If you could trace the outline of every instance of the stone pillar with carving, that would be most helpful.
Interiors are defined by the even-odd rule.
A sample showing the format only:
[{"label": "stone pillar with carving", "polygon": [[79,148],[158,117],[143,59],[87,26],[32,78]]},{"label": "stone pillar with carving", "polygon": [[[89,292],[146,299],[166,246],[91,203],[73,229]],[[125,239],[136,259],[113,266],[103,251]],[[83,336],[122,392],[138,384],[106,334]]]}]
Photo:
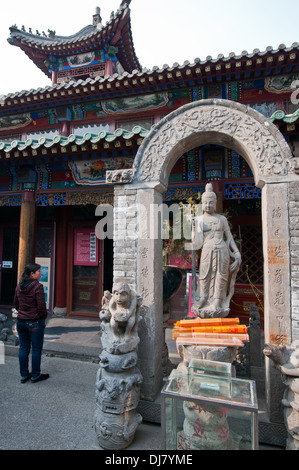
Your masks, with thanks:
[{"label": "stone pillar with carving", "polygon": [[112,293],[105,291],[100,312],[101,328],[101,339],[103,350],[100,356],[100,361],[96,381],[96,408],[94,420],[95,424],[95,429],[99,444],[103,448],[109,450],[119,450],[124,449],[130,445],[134,438],[136,430],[142,419],[141,415],[136,412],[140,397],[140,385],[142,381],[142,377],[136,366],[137,362],[137,349],[139,341],[138,330],[138,324],[141,315],[140,310],[142,298],[138,295],[126,284],[115,284]]},{"label": "stone pillar with carving", "polygon": [[162,193],[156,188],[145,188],[139,187],[137,195],[137,202],[139,206],[139,225],[138,227],[140,235],[137,241],[137,289],[141,294],[143,298],[143,304],[146,310],[146,314],[140,324],[140,335],[142,347],[138,353],[140,366],[143,377],[143,383],[141,389],[141,398],[154,403],[159,394],[163,385],[163,377],[162,362],[164,338],[163,323],[163,273],[162,250],[162,241],[158,225],[158,218],[155,213],[156,208],[162,204]]},{"label": "stone pillar with carving", "polygon": [[[288,186],[284,183],[266,184],[262,191],[263,198],[268,202],[262,204],[263,237],[264,249],[264,299],[265,319],[264,323],[265,343],[289,346],[292,341],[292,323],[290,266],[291,262],[289,249],[290,237],[290,226],[288,208]],[[273,362],[266,359],[265,363],[266,377],[266,392],[267,409],[270,421],[274,423],[283,423],[283,408],[281,404],[281,400],[283,393],[283,386],[281,382],[279,372],[274,366]]]},{"label": "stone pillar with carving", "polygon": [[162,194],[167,189],[161,185],[151,187],[141,184],[133,184],[135,169],[125,169],[127,170],[106,171],[106,182],[114,185],[114,283],[126,282],[132,289],[141,294],[143,301],[143,310],[144,314],[139,326],[140,346],[138,350],[138,363],[143,379],[141,387],[141,401],[155,402],[163,385],[163,379],[162,360],[164,339],[163,324],[163,284],[162,241],[159,229],[159,218],[155,216],[155,209],[163,204]]},{"label": "stone pillar with carving", "polygon": [[299,450],[299,341],[295,341],[288,349],[285,345],[265,344],[264,354],[273,361],[275,367],[281,374],[282,382],[285,388],[282,400],[282,404],[284,412],[284,422],[286,426],[287,435],[286,446],[286,450]]}]

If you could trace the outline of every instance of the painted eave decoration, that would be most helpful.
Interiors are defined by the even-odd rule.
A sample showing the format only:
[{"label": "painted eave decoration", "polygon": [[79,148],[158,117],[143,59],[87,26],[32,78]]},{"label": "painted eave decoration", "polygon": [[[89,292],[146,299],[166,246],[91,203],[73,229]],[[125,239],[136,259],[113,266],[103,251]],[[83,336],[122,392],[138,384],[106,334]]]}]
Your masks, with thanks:
[{"label": "painted eave decoration", "polygon": [[149,132],[139,126],[135,126],[131,132],[123,129],[117,129],[114,133],[103,131],[97,134],[86,133],[83,137],[72,134],[67,137],[60,136],[56,136],[52,139],[48,139],[43,137],[37,140],[29,139],[25,141],[0,142],[0,159],[18,158],[36,156],[54,156],[60,154],[65,154],[72,155],[78,153],[87,151],[98,150],[98,145],[108,153],[123,147],[129,149],[133,146],[133,140],[135,147],[141,145],[143,139],[147,136]]},{"label": "painted eave decoration", "polygon": [[122,2],[116,13],[112,13],[110,19],[105,26],[100,22],[93,25],[88,25],[75,34],[70,36],[58,36],[55,31],[49,30],[41,33],[37,30],[34,35],[30,27],[28,33],[23,25],[20,30],[16,25],[10,26],[10,36],[7,41],[12,45],[19,47],[35,64],[39,68],[50,78],[51,74],[48,63],[53,58],[57,59],[86,53],[100,49],[104,49],[108,55],[112,53],[117,53],[118,60],[126,71],[131,72],[136,69],[141,70],[140,64],[135,52],[132,36],[129,2]]},{"label": "painted eave decoration", "polygon": [[273,122],[278,121],[282,121],[288,124],[291,124],[297,121],[299,117],[299,109],[292,114],[287,114],[283,111],[282,110],[278,110],[271,116],[270,120]]},{"label": "painted eave decoration", "polygon": [[256,49],[251,54],[244,50],[241,55],[230,54],[226,59],[221,53],[215,60],[208,56],[205,60],[195,59],[193,64],[186,60],[182,66],[175,62],[172,67],[166,64],[161,68],[155,66],[151,69],[144,68],[140,71],[136,68],[131,72],[125,72],[120,75],[116,73],[110,76],[82,79],[31,90],[25,90],[0,97],[0,117],[4,113],[14,113],[23,109],[34,109],[54,103],[64,104],[81,100],[108,99],[123,96],[129,93],[139,94],[150,93],[187,87],[198,87],[218,83],[237,83],[243,80],[264,78],[286,74],[299,74],[299,45],[296,41],[291,47],[286,47],[283,43],[277,50],[269,46],[263,53]]}]

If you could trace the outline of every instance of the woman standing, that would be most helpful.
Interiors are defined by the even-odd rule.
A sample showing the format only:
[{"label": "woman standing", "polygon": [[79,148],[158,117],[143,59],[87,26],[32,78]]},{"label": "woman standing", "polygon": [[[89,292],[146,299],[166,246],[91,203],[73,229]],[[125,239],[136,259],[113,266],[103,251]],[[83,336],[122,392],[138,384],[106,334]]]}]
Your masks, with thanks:
[{"label": "woman standing", "polygon": [[[43,285],[38,282],[41,277],[41,266],[37,264],[28,264],[15,291],[15,296],[14,303],[15,307],[18,312],[17,321],[17,329],[20,341],[19,358],[19,362],[21,379],[21,383],[24,383],[31,379],[32,384],[49,378],[49,374],[41,374],[40,370],[41,364],[41,358],[44,336],[45,321],[47,314]],[[29,374],[29,354],[32,346],[32,372]]]}]

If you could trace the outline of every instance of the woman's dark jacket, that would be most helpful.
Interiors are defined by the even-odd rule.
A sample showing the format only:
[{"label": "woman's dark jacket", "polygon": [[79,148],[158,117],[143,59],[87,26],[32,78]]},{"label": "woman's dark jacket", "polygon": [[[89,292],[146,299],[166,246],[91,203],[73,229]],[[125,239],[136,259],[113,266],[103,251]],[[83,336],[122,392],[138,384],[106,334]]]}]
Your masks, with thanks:
[{"label": "woman's dark jacket", "polygon": [[47,313],[43,285],[36,280],[32,279],[29,279],[24,282],[16,287],[14,301],[14,305],[18,313],[18,319],[23,320],[30,320],[30,321],[42,319],[46,319]]}]

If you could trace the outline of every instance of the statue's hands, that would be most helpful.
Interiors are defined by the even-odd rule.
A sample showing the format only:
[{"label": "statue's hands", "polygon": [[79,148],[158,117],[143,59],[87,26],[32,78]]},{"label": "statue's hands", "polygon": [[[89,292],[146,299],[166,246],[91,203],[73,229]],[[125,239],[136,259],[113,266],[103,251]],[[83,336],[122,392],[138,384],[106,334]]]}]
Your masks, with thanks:
[{"label": "statue's hands", "polygon": [[234,260],[230,266],[230,272],[232,272],[236,270],[240,267],[241,263],[241,255],[239,253],[235,253],[233,254]]}]

